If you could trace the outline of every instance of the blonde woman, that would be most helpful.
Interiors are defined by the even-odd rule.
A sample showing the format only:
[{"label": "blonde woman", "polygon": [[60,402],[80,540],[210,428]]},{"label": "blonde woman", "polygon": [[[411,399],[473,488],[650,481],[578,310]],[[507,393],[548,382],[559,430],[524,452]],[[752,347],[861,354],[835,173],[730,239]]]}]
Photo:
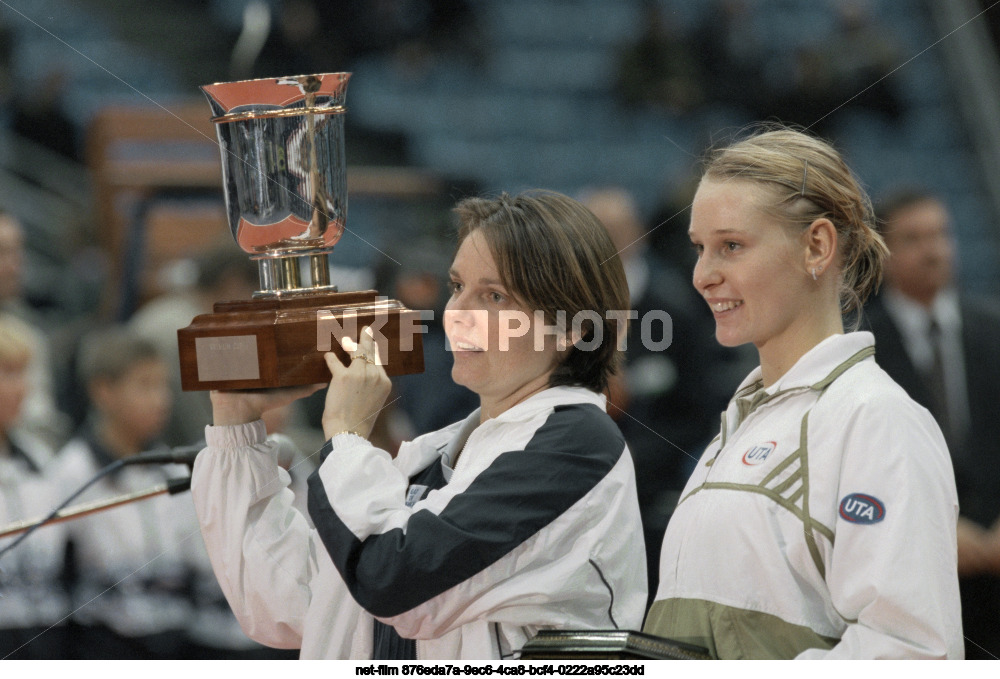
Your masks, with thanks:
[{"label": "blonde woman", "polygon": [[963,655],[956,562],[957,498],[949,454],[939,427],[878,365],[873,336],[866,332],[845,332],[841,313],[855,311],[879,282],[887,249],[875,229],[869,200],[837,152],[829,144],[794,129],[764,129],[710,155],[694,200],[689,233],[698,255],[692,281],[715,315],[717,341],[726,346],[753,343],[761,363],[740,385],[722,418],[721,431],[700,459],[668,527],[661,552],[659,588],[646,621],[645,631],[701,645],[720,658],[955,658]]}]

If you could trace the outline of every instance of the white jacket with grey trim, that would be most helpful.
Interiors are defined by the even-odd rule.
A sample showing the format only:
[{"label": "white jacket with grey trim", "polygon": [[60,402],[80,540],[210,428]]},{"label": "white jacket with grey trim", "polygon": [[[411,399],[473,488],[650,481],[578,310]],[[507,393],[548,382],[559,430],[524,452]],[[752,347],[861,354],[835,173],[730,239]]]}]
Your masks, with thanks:
[{"label": "white jacket with grey trim", "polygon": [[[558,387],[543,391],[478,427],[478,410],[463,421],[404,444],[395,459],[355,435],[337,435],[318,472],[310,479],[310,507],[315,529],[293,507],[288,474],[278,466],[261,422],[232,427],[206,427],[207,448],[196,459],[192,489],[204,537],[221,586],[248,636],[262,643],[283,648],[301,648],[301,658],[371,658],[373,643],[373,617],[356,598],[402,636],[416,639],[420,659],[489,659],[512,656],[538,629],[639,629],[646,600],[645,555],[631,458],[615,425],[605,413],[604,397],[582,388]],[[457,469],[441,469],[448,483],[435,490],[410,489],[410,478],[456,455],[464,444]],[[414,491],[423,497],[408,507],[407,496]]]},{"label": "white jacket with grey trim", "polygon": [[762,387],[760,367],[747,376],[724,414],[720,435],[709,445],[687,485],[666,532],[661,553],[660,585],[647,621],[647,631],[702,645],[723,659],[766,657],[833,658],[962,658],[963,651],[957,570],[956,528],[958,503],[951,463],[941,431],[927,410],[915,403],[876,363],[870,332],[831,336],[809,351],[771,387]]}]

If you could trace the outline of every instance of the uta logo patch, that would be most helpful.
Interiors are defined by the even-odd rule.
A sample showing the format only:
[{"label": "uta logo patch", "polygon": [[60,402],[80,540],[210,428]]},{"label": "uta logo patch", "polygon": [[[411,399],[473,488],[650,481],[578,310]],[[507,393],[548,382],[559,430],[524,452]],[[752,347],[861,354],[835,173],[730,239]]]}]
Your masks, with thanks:
[{"label": "uta logo patch", "polygon": [[743,455],[742,462],[747,465],[759,465],[766,461],[767,457],[776,449],[776,441],[768,441],[754,446],[747,450]]},{"label": "uta logo patch", "polygon": [[883,520],[886,512],[885,505],[879,500],[873,496],[861,493],[853,493],[843,498],[840,504],[839,511],[840,517],[846,521],[857,524],[874,524]]}]

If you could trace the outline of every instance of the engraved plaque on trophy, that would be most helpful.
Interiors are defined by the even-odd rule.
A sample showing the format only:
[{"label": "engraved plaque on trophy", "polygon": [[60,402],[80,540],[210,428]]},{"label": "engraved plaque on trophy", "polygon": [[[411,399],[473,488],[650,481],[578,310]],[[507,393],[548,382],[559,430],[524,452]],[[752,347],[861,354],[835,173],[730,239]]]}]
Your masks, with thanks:
[{"label": "engraved plaque on trophy", "polygon": [[338,342],[344,335],[356,338],[362,327],[369,326],[374,330],[382,362],[389,376],[423,371],[422,339],[419,314],[395,300],[380,299],[375,291],[339,292],[331,280],[329,257],[344,231],[347,212],[346,165],[344,143],[344,102],[350,73],[329,73],[211,84],[202,87],[211,106],[221,151],[224,190],[229,226],[238,245],[258,264],[260,287],[249,300],[215,303],[213,313],[197,316],[188,327],[178,330],[182,385],[183,390],[267,388],[322,383],[332,378],[322,354],[332,350],[346,360]]}]

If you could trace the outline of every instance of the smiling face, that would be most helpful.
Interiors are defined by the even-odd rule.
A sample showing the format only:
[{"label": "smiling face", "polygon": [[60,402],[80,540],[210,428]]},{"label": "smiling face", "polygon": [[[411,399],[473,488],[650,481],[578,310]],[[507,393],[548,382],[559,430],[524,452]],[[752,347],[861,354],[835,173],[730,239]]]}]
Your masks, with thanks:
[{"label": "smiling face", "polygon": [[698,255],[693,277],[695,287],[708,303],[715,317],[717,340],[726,347],[752,343],[759,349],[763,365],[768,357],[787,367],[814,344],[815,296],[811,276],[806,270],[806,245],[792,231],[760,208],[764,193],[757,185],[746,181],[704,179],[694,199],[689,234]]},{"label": "smiling face", "polygon": [[540,337],[536,347],[536,321],[531,310],[525,308],[503,285],[497,265],[481,232],[476,229],[461,242],[450,272],[451,295],[444,314],[444,326],[454,358],[452,377],[456,383],[467,387],[480,396],[483,419],[493,417],[548,386],[549,377],[559,361],[555,337],[550,334]]}]

